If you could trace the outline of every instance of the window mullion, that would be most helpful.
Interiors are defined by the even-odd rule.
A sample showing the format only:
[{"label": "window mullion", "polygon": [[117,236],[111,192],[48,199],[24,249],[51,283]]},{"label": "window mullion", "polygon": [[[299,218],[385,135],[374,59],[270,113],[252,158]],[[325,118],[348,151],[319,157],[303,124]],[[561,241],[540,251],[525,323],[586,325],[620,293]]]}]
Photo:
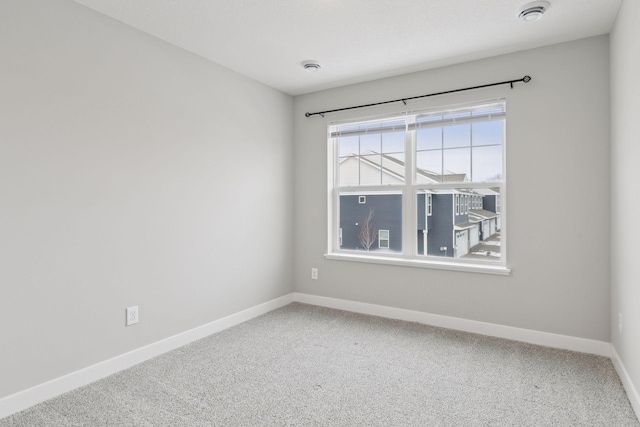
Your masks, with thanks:
[{"label": "window mullion", "polygon": [[[405,133],[405,184],[403,194],[403,242],[405,242],[403,246],[403,254],[410,257],[415,257],[417,253],[417,198],[414,188],[416,164],[415,153],[415,130],[409,130],[409,125]],[[407,116],[407,124],[415,123],[415,116]]]}]

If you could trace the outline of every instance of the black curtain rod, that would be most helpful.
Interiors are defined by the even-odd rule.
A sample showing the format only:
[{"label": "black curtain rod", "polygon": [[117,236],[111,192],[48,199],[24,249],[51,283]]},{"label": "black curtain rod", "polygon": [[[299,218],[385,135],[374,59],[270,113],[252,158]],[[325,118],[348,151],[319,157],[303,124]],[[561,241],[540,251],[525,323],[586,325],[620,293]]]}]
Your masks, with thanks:
[{"label": "black curtain rod", "polygon": [[501,85],[509,84],[513,90],[513,84],[519,82],[528,83],[532,78],[526,74],[523,78],[519,79],[500,82],[464,88],[445,91],[423,95],[404,98],[393,100],[374,103],[342,108],[311,113],[307,112],[304,116],[309,117],[315,115],[319,115],[324,117],[324,114],[348,110],[368,107],[387,104],[391,103],[402,102],[406,105],[406,101],[416,99],[465,91]]}]

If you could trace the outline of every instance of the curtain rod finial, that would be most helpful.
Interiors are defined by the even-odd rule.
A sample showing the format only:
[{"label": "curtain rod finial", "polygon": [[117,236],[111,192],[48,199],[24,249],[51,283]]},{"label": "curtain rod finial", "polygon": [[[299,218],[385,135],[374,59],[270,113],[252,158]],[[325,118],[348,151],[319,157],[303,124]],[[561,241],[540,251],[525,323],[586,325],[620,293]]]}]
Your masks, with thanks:
[{"label": "curtain rod finial", "polygon": [[531,81],[531,77],[529,75],[525,75],[522,80],[524,81],[522,82],[529,83],[527,82]]}]

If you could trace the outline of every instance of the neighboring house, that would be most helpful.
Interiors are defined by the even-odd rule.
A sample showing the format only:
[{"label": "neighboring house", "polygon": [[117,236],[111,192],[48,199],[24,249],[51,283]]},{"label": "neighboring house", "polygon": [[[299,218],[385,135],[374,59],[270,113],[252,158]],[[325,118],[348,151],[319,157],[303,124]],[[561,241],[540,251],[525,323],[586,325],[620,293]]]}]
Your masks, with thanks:
[{"label": "neighboring house", "polygon": [[486,236],[482,240],[492,236],[494,234],[501,229],[501,195],[497,190],[491,189],[476,189],[475,192],[482,195],[482,211],[473,212],[483,221]]},{"label": "neighboring house", "polygon": [[[419,254],[432,256],[461,257],[469,253],[470,249],[493,236],[500,230],[499,193],[492,189],[452,189],[448,190],[426,190],[417,196],[418,223],[416,228]],[[402,252],[402,196],[397,193],[384,194],[360,192],[356,191],[340,195],[340,224],[338,240],[340,249]],[[361,156],[351,155],[340,160],[340,182],[359,185],[401,184],[404,179],[404,162],[387,155],[367,152]],[[425,182],[435,182],[439,180],[458,182],[466,181],[464,174],[447,174],[443,176],[424,170],[417,170],[418,180]]]},{"label": "neighboring house", "polygon": [[372,251],[377,250],[400,252],[402,248],[402,199],[400,194],[360,194],[356,195],[341,195],[340,200],[340,217],[339,244],[341,249],[366,250],[362,241],[363,234],[366,227],[367,218],[371,215],[369,226],[370,237],[373,243],[368,250]]},{"label": "neighboring house", "polygon": [[452,189],[418,195],[418,254],[425,254],[433,256],[461,257],[469,253],[470,249],[497,233],[496,220],[498,214],[483,210],[483,195],[474,190]]}]

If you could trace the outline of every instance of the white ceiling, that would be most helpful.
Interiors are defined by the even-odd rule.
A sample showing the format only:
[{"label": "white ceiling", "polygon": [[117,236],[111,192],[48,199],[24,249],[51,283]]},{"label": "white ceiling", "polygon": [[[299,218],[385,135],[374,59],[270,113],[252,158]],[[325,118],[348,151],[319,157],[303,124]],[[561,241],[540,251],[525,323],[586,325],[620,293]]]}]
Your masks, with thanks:
[{"label": "white ceiling", "polygon": [[[77,0],[75,1],[159,38],[289,94],[294,95],[477,59],[592,36],[609,33],[622,0],[549,0],[552,6],[540,20],[527,23],[517,18],[520,9],[528,0]],[[300,62],[308,59],[317,60],[323,68],[315,73],[304,72]]]}]

